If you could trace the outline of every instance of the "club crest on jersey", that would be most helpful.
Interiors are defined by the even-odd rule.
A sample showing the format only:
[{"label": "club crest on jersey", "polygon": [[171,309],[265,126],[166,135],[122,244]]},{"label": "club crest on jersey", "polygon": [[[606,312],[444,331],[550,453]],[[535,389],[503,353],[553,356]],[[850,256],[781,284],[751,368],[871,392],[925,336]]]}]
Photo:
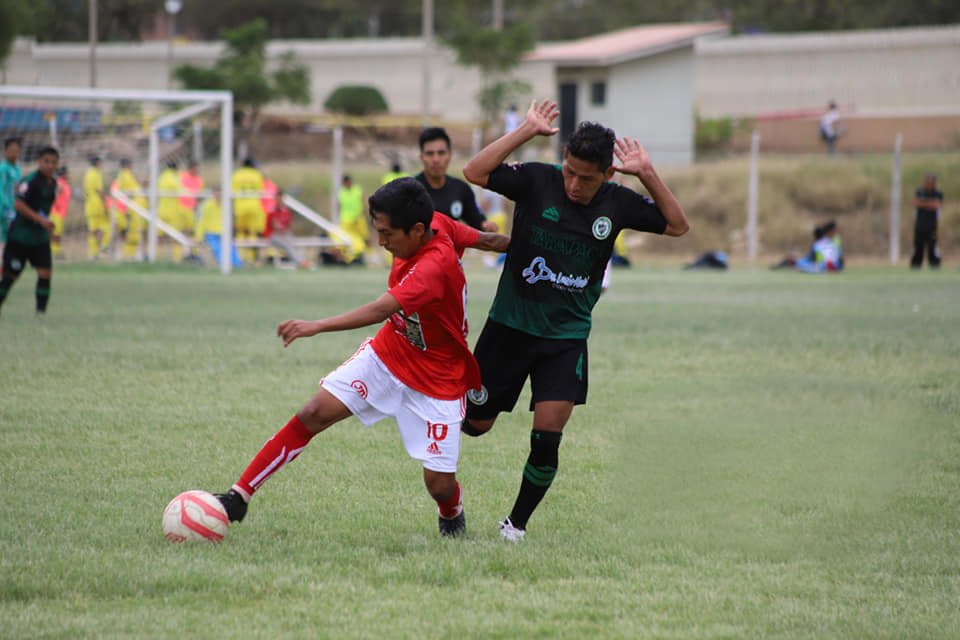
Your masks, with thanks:
[{"label": "club crest on jersey", "polygon": [[481,386],[481,389],[471,389],[467,391],[466,396],[470,403],[474,405],[483,405],[488,401],[489,395],[485,386]]},{"label": "club crest on jersey", "polygon": [[601,216],[594,221],[592,228],[592,232],[595,238],[599,240],[606,239],[610,234],[612,230],[612,222],[607,216]]},{"label": "club crest on jersey", "polygon": [[451,204],[450,211],[452,217],[456,219],[461,218],[463,211],[463,206],[461,201],[457,200]]}]

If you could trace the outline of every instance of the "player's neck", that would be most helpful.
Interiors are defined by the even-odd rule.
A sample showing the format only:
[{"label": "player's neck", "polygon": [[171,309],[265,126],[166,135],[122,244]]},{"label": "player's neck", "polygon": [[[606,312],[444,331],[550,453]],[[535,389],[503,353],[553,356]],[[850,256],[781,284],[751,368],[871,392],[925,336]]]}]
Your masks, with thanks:
[{"label": "player's neck", "polygon": [[447,180],[446,174],[442,174],[438,177],[434,178],[429,175],[425,171],[424,175],[428,184],[434,189],[438,189],[442,188],[445,184]]}]

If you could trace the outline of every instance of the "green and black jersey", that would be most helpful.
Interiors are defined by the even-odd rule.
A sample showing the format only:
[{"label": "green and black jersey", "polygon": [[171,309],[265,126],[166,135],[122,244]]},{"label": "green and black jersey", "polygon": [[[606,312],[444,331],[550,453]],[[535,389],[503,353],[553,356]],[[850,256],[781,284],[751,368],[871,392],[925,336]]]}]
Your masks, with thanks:
[{"label": "green and black jersey", "polygon": [[540,163],[503,164],[490,174],[486,187],[516,202],[510,245],[496,295],[489,314],[491,320],[531,335],[555,339],[587,338],[591,327],[591,313],[600,295],[603,272],[613,250],[615,239],[623,228],[660,234],[666,229],[666,220],[652,200],[632,190],[613,183],[603,184],[589,205],[581,205],[568,199],[564,190],[562,173],[558,166]]},{"label": "green and black jersey", "polygon": [[[23,202],[41,216],[49,218],[56,194],[56,180],[45,176],[38,171],[34,171],[21,180],[16,188],[15,197]],[[39,224],[17,212],[9,228],[8,235],[8,240],[17,242],[24,245],[40,245],[50,243],[49,233]]]}]

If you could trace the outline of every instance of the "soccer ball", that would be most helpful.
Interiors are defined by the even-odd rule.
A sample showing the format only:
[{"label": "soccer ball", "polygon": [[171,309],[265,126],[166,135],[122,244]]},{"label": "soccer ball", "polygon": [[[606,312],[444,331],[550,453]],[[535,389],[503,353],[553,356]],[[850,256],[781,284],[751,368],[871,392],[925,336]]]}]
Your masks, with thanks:
[{"label": "soccer ball", "polygon": [[177,495],[164,509],[162,521],[164,536],[171,542],[207,541],[217,543],[222,541],[228,530],[229,522],[227,513],[217,498],[211,493],[201,490],[190,490]]}]

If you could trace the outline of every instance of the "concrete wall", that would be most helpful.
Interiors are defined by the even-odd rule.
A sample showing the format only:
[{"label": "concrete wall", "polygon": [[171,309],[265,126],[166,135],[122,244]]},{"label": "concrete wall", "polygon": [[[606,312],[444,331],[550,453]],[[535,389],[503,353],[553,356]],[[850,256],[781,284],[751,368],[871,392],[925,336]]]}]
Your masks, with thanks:
[{"label": "concrete wall", "polygon": [[[361,39],[302,41],[273,41],[268,46],[268,58],[274,62],[287,51],[292,51],[301,63],[309,68],[313,103],[307,108],[276,104],[269,106],[271,112],[318,113],[329,94],[340,84],[369,84],[377,87],[384,95],[393,113],[404,115],[420,115],[423,43],[417,38],[387,38],[374,40]],[[18,39],[6,66],[3,82],[7,84],[89,87],[89,51],[86,43],[40,44],[28,39]],[[168,89],[169,65],[167,43],[161,41],[136,44],[101,44],[97,49],[97,86],[101,88]],[[431,58],[430,113],[438,120],[467,122],[480,119],[474,96],[481,87],[478,72],[457,65],[452,50],[435,46]],[[173,65],[188,64],[211,66],[222,52],[221,43],[178,43],[173,50]],[[552,66],[544,63],[525,63],[515,74],[533,86],[533,95],[553,96]]]},{"label": "concrete wall", "polygon": [[820,33],[740,36],[703,40],[696,43],[696,106],[703,117],[744,116],[799,110],[823,109],[831,98],[849,115],[856,114],[860,116],[957,114],[960,110],[960,25],[939,27]]}]

